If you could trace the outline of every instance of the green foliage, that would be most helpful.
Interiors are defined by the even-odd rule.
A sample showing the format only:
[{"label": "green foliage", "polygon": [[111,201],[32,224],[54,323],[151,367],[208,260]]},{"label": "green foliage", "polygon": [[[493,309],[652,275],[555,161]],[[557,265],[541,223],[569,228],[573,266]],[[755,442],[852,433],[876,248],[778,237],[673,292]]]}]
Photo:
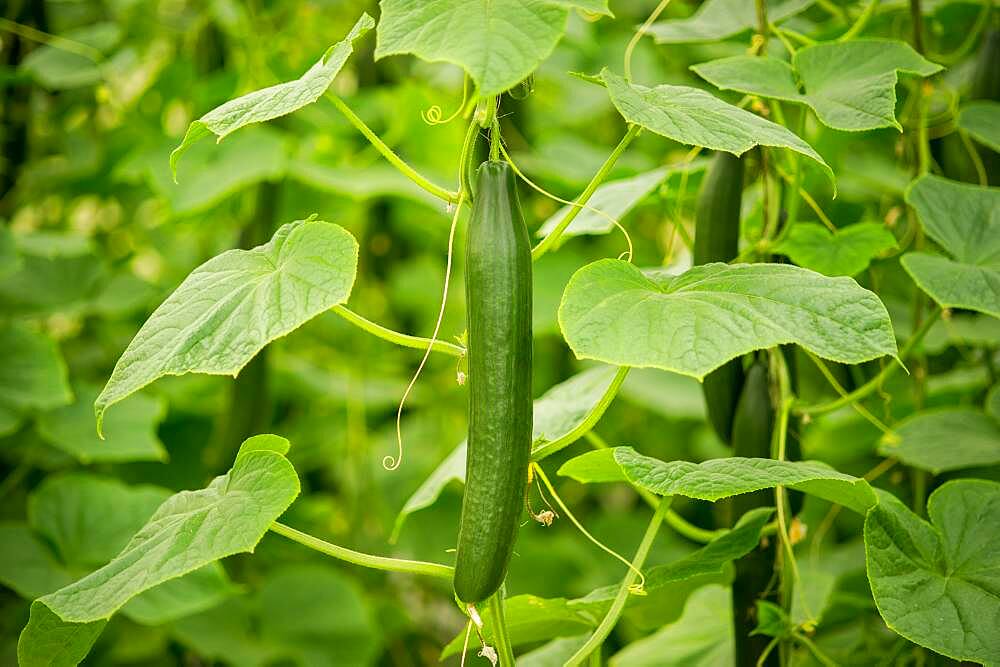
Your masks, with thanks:
[{"label": "green foliage", "polygon": [[800,266],[831,276],[855,276],[868,268],[872,260],[889,250],[895,248],[897,244],[894,235],[882,225],[877,223],[856,223],[832,232],[818,223],[800,223],[791,228],[788,236],[775,246],[774,251],[787,256]]}]

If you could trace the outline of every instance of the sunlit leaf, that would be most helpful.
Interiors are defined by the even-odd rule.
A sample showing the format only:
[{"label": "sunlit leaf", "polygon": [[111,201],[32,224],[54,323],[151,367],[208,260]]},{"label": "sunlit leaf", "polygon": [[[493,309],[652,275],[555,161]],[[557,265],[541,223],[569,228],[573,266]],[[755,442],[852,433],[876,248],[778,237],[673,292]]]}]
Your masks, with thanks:
[{"label": "sunlit leaf", "polygon": [[995,632],[1000,613],[1000,571],[997,567],[1000,557],[1000,483],[982,480],[958,480],[945,483],[931,494],[927,507],[930,523],[921,519],[890,494],[881,492],[879,504],[866,517],[864,532],[869,580],[878,610],[890,628],[913,642],[955,659],[987,664],[1000,662],[1000,633]]},{"label": "sunlit leaf", "polygon": [[234,376],[268,343],[287,334],[323,311],[347,300],[355,278],[359,245],[347,231],[336,225],[312,220],[292,222],[281,227],[269,243],[250,250],[229,250],[195,269],[165,302],[146,321],[119,360],[106,386],[94,403],[99,426],[107,408],[164,375],[179,375],[191,372]]},{"label": "sunlit leaf", "polygon": [[[754,3],[741,0],[707,0],[688,18],[663,20],[655,23],[647,30],[658,43],[686,43],[716,41],[730,37],[751,29],[757,25],[757,17]],[[767,0],[767,15],[769,20],[777,22],[801,12],[815,2],[815,0]]]},{"label": "sunlit leaf", "polygon": [[818,223],[798,223],[791,227],[787,237],[773,248],[774,252],[788,256],[798,265],[826,275],[835,275],[853,276],[867,269],[871,261],[887,250],[896,247],[896,239],[884,225],[877,223],[857,223],[839,229],[834,233]]},{"label": "sunlit leaf", "polygon": [[794,342],[822,357],[846,363],[857,363],[897,352],[889,316],[878,297],[848,278],[831,278],[791,265],[764,264],[742,265],[711,264],[699,266],[677,277],[655,269],[645,272],[624,261],[604,259],[580,268],[568,285],[559,312],[561,331],[577,357],[625,366],[654,367],[700,378],[729,360],[755,350]]},{"label": "sunlit leaf", "polygon": [[734,56],[692,66],[694,71],[718,88],[805,104],[812,108],[823,123],[836,130],[858,131],[889,127],[902,128],[895,118],[897,71],[927,77],[941,70],[940,66],[925,59],[904,42],[896,40],[859,39],[842,42],[823,42],[805,47],[795,52],[790,63],[771,57]]},{"label": "sunlit leaf", "polygon": [[700,89],[683,86],[659,85],[653,88],[631,83],[605,68],[600,75],[607,88],[613,104],[626,120],[682,144],[698,146],[740,155],[758,145],[790,149],[815,161],[833,182],[835,178],[833,172],[820,155],[806,142],[783,126],[727,103]]}]

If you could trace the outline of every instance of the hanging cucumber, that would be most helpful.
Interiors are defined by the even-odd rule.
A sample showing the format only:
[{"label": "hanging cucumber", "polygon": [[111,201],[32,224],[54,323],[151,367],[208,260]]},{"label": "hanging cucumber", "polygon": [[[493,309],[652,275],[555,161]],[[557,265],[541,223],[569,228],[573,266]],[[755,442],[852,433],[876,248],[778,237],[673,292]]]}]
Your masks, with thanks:
[{"label": "hanging cucumber", "polygon": [[[737,255],[740,229],[740,218],[744,168],[742,159],[725,152],[719,152],[713,159],[700,190],[696,207],[696,221],[693,258],[695,264],[730,261]],[[743,380],[743,367],[740,359],[733,359],[704,378],[703,389],[709,421],[721,439],[725,442],[730,442],[733,417]]]},{"label": "hanging cucumber", "polygon": [[479,603],[494,593],[503,582],[523,508],[532,433],[532,311],[532,278],[530,241],[520,208],[512,169],[504,162],[486,161],[478,169],[475,205],[468,226],[466,258],[466,292],[468,316],[469,423],[466,477],[453,587],[459,600],[467,604]]},{"label": "hanging cucumber", "polygon": [[[734,563],[737,575],[734,579],[732,600],[733,610],[736,666],[741,667],[754,667],[767,647],[769,637],[762,635],[750,635],[756,626],[756,601],[763,598],[777,603],[775,591],[768,593],[774,572],[775,541],[769,545],[759,547]],[[770,458],[775,412],[771,396],[766,353],[760,353],[748,369],[733,420],[732,441],[734,456],[762,458]],[[759,491],[754,493],[737,495],[730,499],[730,509],[734,521],[751,509],[774,505],[773,491]],[[779,654],[774,650],[763,665],[777,665]]]}]

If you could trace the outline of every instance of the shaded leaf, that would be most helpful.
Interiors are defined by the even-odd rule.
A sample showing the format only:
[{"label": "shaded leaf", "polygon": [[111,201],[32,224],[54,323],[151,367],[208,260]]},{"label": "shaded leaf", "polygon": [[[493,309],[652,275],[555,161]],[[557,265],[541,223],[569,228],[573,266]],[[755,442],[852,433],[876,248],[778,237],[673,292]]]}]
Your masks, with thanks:
[{"label": "shaded leaf", "polygon": [[921,519],[890,494],[881,492],[879,504],[866,517],[864,532],[869,581],[878,610],[889,627],[913,642],[954,659],[985,663],[1000,663],[1000,634],[995,631],[1000,614],[1000,571],[997,567],[1000,557],[1000,483],[982,480],[958,480],[945,483],[931,494],[927,507],[930,523]]},{"label": "shaded leaf", "polygon": [[920,288],[942,306],[964,308],[1000,317],[1000,188],[989,188],[965,184],[926,174],[912,183],[906,194],[906,201],[914,208],[927,235],[940,245],[951,257],[944,257],[923,252],[906,253],[901,263]]},{"label": "shaded leaf", "polygon": [[1000,102],[990,101],[975,101],[964,105],[960,111],[957,122],[958,127],[966,131],[979,142],[994,151],[1000,152]]},{"label": "shaded leaf", "polygon": [[[102,65],[79,53],[73,53],[55,44],[44,44],[28,53],[20,64],[20,69],[30,73],[37,82],[48,89],[61,90],[90,86],[100,82],[102,78]],[[63,37],[91,48],[95,51],[94,56],[109,53],[122,38],[122,30],[112,22],[101,22],[67,32]]]},{"label": "shaded leaf", "polygon": [[679,143],[729,152],[738,156],[758,145],[790,149],[814,160],[834,183],[834,173],[820,155],[807,143],[784,127],[725,102],[700,89],[682,86],[661,85],[651,88],[630,83],[605,68],[600,74],[614,105],[626,120]]},{"label": "shaded leaf", "polygon": [[895,427],[893,437],[883,437],[878,446],[880,455],[896,458],[906,464],[937,474],[947,471],[973,467],[1000,464],[1000,424],[994,418],[979,411],[966,408],[946,408],[919,413],[908,418]]},{"label": "shaded leaf", "polygon": [[857,39],[844,42],[824,42],[804,47],[793,54],[791,64],[771,57],[734,56],[692,66],[697,74],[719,88],[805,104],[814,110],[820,120],[831,128],[848,131],[858,131],[889,127],[902,128],[895,118],[897,71],[927,77],[941,70],[940,66],[925,59],[906,43],[898,40]]},{"label": "shaded leaf", "polygon": [[[659,21],[651,25],[647,32],[659,43],[682,43],[705,42],[720,40],[730,37],[751,29],[758,24],[754,4],[739,0],[706,0],[691,16],[683,19],[674,19]],[[815,0],[767,0],[767,13],[769,20],[777,22],[801,12],[815,2]]]},{"label": "shaded leaf", "polygon": [[318,100],[329,86],[353,51],[353,42],[374,27],[375,21],[364,12],[346,38],[328,48],[322,58],[298,79],[255,91],[230,101],[214,109],[191,123],[180,145],[170,155],[170,167],[175,179],[178,160],[191,145],[209,134],[214,134],[220,141],[231,133],[247,125],[263,122],[291,113]]},{"label": "shaded leaf", "polygon": [[355,278],[359,245],[349,233],[337,225],[318,221],[298,221],[281,226],[270,242],[250,250],[230,250],[197,267],[149,318],[126,349],[94,405],[99,427],[107,408],[164,375],[179,375],[191,372],[234,376],[268,343],[287,334],[325,310],[346,301]]},{"label": "shaded leaf", "polygon": [[44,335],[21,325],[9,323],[0,326],[0,347],[4,352],[4,363],[0,365],[0,407],[18,413],[34,409],[46,409],[68,404],[73,399],[68,382],[66,366],[56,344]]},{"label": "shaded leaf", "polygon": [[66,624],[45,605],[36,601],[31,605],[29,621],[20,635],[17,646],[18,664],[22,667],[76,667],[86,656],[106,625],[108,620],[100,620],[83,624]]},{"label": "shaded leaf", "polygon": [[877,223],[857,223],[838,229],[835,234],[819,223],[799,223],[792,226],[787,237],[773,248],[774,252],[786,255],[799,265],[826,275],[853,276],[867,269],[871,261],[886,251],[896,247],[896,239],[884,225]]},{"label": "shaded leaf", "polygon": [[840,504],[862,515],[876,503],[874,492],[865,480],[841,473],[823,463],[799,461],[794,462],[769,459],[732,457],[695,463],[681,460],[666,462],[639,454],[629,446],[589,452],[569,460],[560,468],[559,473],[585,483],[625,481],[662,496],[678,495],[713,502],[723,498],[782,485]]},{"label": "shaded leaf", "polygon": [[627,262],[605,259],[580,268],[567,286],[559,312],[560,327],[575,356],[624,366],[653,367],[701,378],[725,362],[753,350],[769,348],[779,344],[796,343],[823,357],[846,363],[857,363],[897,352],[889,316],[878,297],[848,278],[831,278],[795,266],[771,264],[737,265],[709,264],[696,267],[677,277],[658,270],[643,272]]}]

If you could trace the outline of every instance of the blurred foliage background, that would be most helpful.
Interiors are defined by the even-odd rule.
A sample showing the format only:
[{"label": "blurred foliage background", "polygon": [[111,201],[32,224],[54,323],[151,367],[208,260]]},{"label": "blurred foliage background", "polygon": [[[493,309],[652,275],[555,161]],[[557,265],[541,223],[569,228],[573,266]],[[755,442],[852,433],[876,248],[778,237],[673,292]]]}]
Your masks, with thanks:
[{"label": "blurred foliage background", "polygon": [[[403,503],[464,437],[466,401],[452,357],[431,358],[404,413],[405,459],[400,470],[384,471],[381,458],[395,451],[394,411],[421,355],[368,336],[329,312],[267,349],[236,379],[195,375],[166,378],[116,408],[121,437],[113,445],[97,441],[90,405],[114,363],[145,318],[195,266],[226,249],[262,244],[280,224],[314,214],[346,227],[361,242],[360,269],[349,307],[395,330],[429,336],[438,312],[449,212],[393,170],[330,104],[322,101],[278,122],[242,131],[220,143],[202,142],[186,154],[175,185],[167,161],[190,121],[233,96],[300,75],[365,11],[378,16],[376,3],[331,0],[6,0],[0,29],[3,151],[0,166],[0,318],[4,326],[0,380],[0,561],[0,663],[11,665],[32,594],[11,571],[31,566],[25,534],[39,535],[63,568],[78,575],[102,562],[97,530],[134,501],[96,502],[156,486],[168,490],[196,488],[228,468],[240,440],[253,433],[278,432],[293,441],[290,456],[305,486],[286,521],[334,542],[365,551],[448,562],[456,537],[461,487],[449,485],[438,503],[407,518],[394,546],[387,543]],[[227,559],[228,587],[209,608],[153,624],[132,613],[115,617],[87,661],[96,665],[294,664],[299,665],[419,665],[436,663],[440,650],[464,625],[447,585],[335,563],[271,534],[254,555]],[[501,108],[505,138],[516,162],[537,184],[567,199],[580,192],[625,128],[601,88],[567,74],[619,66],[625,45],[656,2],[611,2],[615,20],[571,14],[566,37],[536,74],[533,95]],[[445,117],[461,103],[462,73],[457,67],[395,57],[373,62],[374,32],[361,41],[332,88],[400,155],[436,182],[454,187],[464,124],[428,124],[423,115],[437,104]],[[697,382],[658,371],[634,370],[597,430],[602,438],[661,458],[697,460],[727,455],[707,425]],[[839,175],[840,197],[811,166],[805,183],[835,224],[899,219],[910,147],[894,129],[855,134],[837,133],[812,122],[805,134]],[[818,641],[833,656],[853,656],[849,664],[886,664],[914,649],[884,627],[867,591],[858,517],[844,513],[835,518],[820,558],[835,590]],[[571,597],[618,580],[622,566],[585,541],[567,522],[522,528],[508,580],[508,593]],[[535,396],[581,369],[557,332],[556,309],[567,279],[582,264],[626,250],[620,233],[573,238],[535,265]],[[702,173],[696,168],[684,182],[672,176],[627,216],[639,266],[688,267],[692,203]],[[562,484],[561,493],[596,536],[624,554],[632,551],[650,512],[628,488]],[[991,380],[978,351],[942,325],[924,344],[933,376],[926,404],[973,404]],[[876,465],[877,429],[847,410],[803,430],[803,454],[860,476]],[[715,44],[639,45],[632,64],[636,81],[705,86],[688,68],[693,63],[746,52],[746,36]],[[928,38],[941,53],[960,47],[981,9],[976,2],[926,2]],[[877,289],[905,340],[914,292],[896,263],[876,261],[858,280]],[[642,135],[616,166],[612,179],[683,161],[687,148]],[[844,31],[846,0],[826,0],[789,24],[812,35]],[[464,330],[460,228],[458,262],[442,332],[449,340]],[[868,32],[895,36],[909,29],[906,2],[884,2]],[[520,192],[532,232],[561,206],[523,186]],[[698,546],[664,529],[656,541],[650,564],[676,558]],[[744,209],[745,239],[760,233],[759,187],[750,187]],[[711,505],[678,499],[676,509],[697,525],[712,526]],[[965,87],[976,52],[972,50],[943,76],[952,91]],[[802,396],[829,395],[810,364],[802,363]],[[48,364],[47,386],[25,388],[22,364]],[[619,646],[652,630],[630,618],[609,642]],[[906,377],[900,373],[888,413],[908,414]],[[849,388],[878,371],[877,362],[841,372]],[[801,519],[818,526],[829,507],[810,498]],[[878,482],[907,497],[907,481],[892,473]],[[907,124],[910,80],[899,87],[901,122]],[[665,16],[688,16],[698,3],[676,1]],[[678,586],[676,617],[693,586]],[[942,111],[950,103],[944,92],[933,101]],[[586,450],[583,441],[555,459]]]}]

